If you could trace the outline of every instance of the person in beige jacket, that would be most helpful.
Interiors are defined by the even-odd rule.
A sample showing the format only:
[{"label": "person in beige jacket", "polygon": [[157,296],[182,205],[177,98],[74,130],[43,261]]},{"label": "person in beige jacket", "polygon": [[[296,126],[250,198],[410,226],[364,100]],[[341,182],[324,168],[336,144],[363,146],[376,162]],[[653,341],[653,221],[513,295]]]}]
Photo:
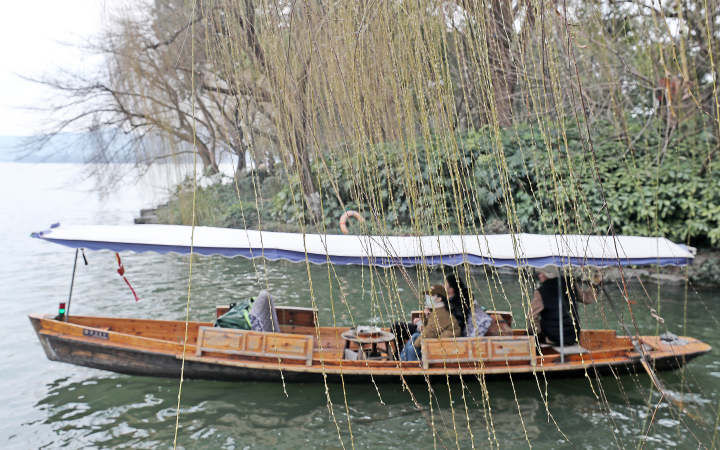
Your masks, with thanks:
[{"label": "person in beige jacket", "polygon": [[408,341],[400,354],[400,359],[404,361],[416,361],[421,359],[421,347],[423,339],[443,338],[448,337],[461,336],[460,326],[457,320],[450,312],[447,307],[447,299],[444,287],[436,284],[430,291],[426,292],[426,306],[424,318],[421,322],[417,323],[418,329]]}]

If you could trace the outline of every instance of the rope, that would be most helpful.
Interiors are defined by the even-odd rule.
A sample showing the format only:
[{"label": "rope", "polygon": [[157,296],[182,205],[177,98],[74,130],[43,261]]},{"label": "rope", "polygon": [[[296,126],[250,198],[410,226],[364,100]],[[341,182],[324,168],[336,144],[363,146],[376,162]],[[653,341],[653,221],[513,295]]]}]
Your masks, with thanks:
[{"label": "rope", "polygon": [[195,23],[194,19],[195,15],[196,1],[192,0],[191,18],[190,27],[191,53],[191,62],[192,66],[191,77],[191,90],[192,94],[191,103],[193,135],[193,188],[191,220],[191,228],[187,292],[185,310],[183,347],[179,382],[177,400],[173,444],[173,449],[177,449],[180,412],[185,366],[187,344],[188,338],[189,316],[192,282],[192,274],[194,250],[194,236],[196,221],[197,177],[197,161],[198,155],[196,137],[195,106],[195,79],[194,74],[195,52]]}]

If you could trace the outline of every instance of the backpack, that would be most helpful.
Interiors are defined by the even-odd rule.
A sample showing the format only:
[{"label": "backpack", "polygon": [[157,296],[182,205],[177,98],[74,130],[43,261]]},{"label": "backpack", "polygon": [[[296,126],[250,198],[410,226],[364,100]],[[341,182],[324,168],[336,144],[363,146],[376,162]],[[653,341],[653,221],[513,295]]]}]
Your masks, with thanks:
[{"label": "backpack", "polygon": [[247,330],[251,330],[252,328],[249,312],[252,306],[253,298],[236,303],[230,304],[230,309],[224,314],[216,319],[214,323],[215,327],[240,329]]}]

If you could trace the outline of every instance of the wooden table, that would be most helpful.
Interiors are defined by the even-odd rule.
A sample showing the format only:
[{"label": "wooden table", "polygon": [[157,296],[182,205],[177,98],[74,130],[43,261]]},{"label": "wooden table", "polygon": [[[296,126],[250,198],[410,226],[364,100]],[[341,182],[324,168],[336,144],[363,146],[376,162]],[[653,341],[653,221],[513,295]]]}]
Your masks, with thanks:
[{"label": "wooden table", "polygon": [[[369,335],[357,335],[355,329],[351,329],[341,333],[341,337],[345,340],[345,349],[349,349],[351,342],[357,344],[365,359],[380,359],[384,357],[388,359],[393,359],[391,350],[390,343],[394,341],[395,337],[393,333],[382,330],[375,334]],[[378,348],[378,344],[384,344],[382,348]]]}]

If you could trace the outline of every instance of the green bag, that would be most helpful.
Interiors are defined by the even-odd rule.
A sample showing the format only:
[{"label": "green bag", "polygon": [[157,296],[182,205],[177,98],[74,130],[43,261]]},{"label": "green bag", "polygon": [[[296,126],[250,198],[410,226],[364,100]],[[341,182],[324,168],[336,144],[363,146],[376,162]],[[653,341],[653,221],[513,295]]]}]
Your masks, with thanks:
[{"label": "green bag", "polygon": [[229,310],[224,314],[216,319],[214,326],[216,327],[240,329],[247,330],[251,330],[252,328],[249,312],[252,306],[254,299],[249,299],[235,304],[231,304]]}]

